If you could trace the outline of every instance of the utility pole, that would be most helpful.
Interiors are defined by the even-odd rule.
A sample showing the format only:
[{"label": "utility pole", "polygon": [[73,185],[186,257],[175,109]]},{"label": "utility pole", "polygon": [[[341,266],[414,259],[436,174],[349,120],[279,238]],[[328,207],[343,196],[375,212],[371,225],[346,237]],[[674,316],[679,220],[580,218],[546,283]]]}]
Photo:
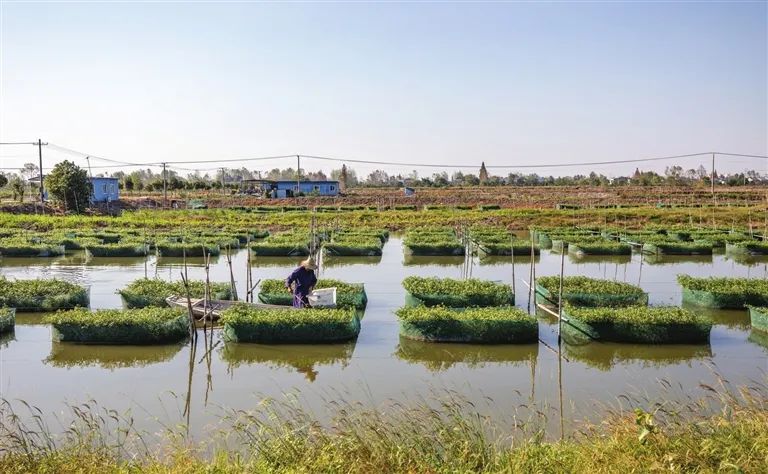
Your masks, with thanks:
[{"label": "utility pole", "polygon": [[716,176],[715,167],[715,153],[712,153],[712,166],[711,187],[711,193],[714,199],[715,189],[715,180]]},{"label": "utility pole", "polygon": [[297,155],[297,182],[295,198],[299,196],[300,188],[300,155]]},{"label": "utility pole", "polygon": [[162,163],[163,169],[163,208],[167,208],[167,178],[166,163]]},{"label": "utility pole", "polygon": [[90,161],[90,157],[88,156],[86,156],[86,160],[88,165],[89,175],[89,176],[92,180],[92,173]]},{"label": "utility pole", "polygon": [[42,160],[42,143],[41,139],[38,139],[39,162],[40,188],[41,213],[45,214],[44,199],[43,169]]}]

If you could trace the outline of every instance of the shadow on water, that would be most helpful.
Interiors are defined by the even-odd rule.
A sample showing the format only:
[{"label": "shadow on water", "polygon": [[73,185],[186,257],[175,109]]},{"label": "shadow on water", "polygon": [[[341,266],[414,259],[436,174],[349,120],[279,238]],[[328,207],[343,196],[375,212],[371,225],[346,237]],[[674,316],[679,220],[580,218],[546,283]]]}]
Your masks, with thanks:
[{"label": "shadow on water", "polygon": [[674,265],[682,263],[686,263],[713,264],[713,255],[671,255],[649,254],[643,254],[644,263],[651,265]]},{"label": "shadow on water", "polygon": [[749,312],[745,309],[721,309],[705,308],[687,303],[682,303],[683,308],[700,315],[704,316],[708,319],[715,325],[724,326],[732,329],[749,330],[751,326],[751,322]]},{"label": "shadow on water", "polygon": [[111,370],[123,368],[130,368],[143,367],[168,361],[177,355],[185,344],[177,344],[156,346],[106,345],[92,345],[61,343],[53,342],[50,355],[43,362],[55,367],[75,368],[80,367],[98,367]]},{"label": "shadow on water", "polygon": [[331,257],[324,257],[322,260],[322,264],[327,267],[340,267],[356,265],[376,265],[381,264],[382,256],[335,256]]},{"label": "shadow on water", "polygon": [[645,368],[657,368],[672,365],[684,364],[694,360],[704,360],[712,357],[711,345],[680,345],[676,344],[654,345],[599,342],[594,342],[589,344],[579,345],[565,344],[565,354],[569,359],[582,362],[589,366],[605,371],[611,370],[618,365],[633,365]]},{"label": "shadow on water", "polygon": [[66,256],[60,256],[56,257],[0,257],[0,267],[17,267],[42,266],[67,265],[71,264],[70,261],[70,257]]},{"label": "shadow on water", "polygon": [[751,342],[762,347],[768,354],[768,332],[752,329],[747,339]]},{"label": "shadow on water", "polygon": [[319,375],[319,366],[339,366],[343,368],[348,366],[355,348],[356,342],[340,344],[300,345],[275,345],[232,343],[226,343],[218,350],[220,358],[227,364],[228,372],[234,376],[235,369],[241,366],[260,364],[273,368],[290,368],[304,375],[308,381],[314,382]]},{"label": "shadow on water", "polygon": [[457,266],[462,265],[465,261],[465,256],[424,256],[404,255],[403,265],[408,266]]},{"label": "shadow on water", "polygon": [[538,356],[539,344],[513,344],[493,345],[422,342],[400,337],[398,346],[394,354],[397,358],[413,364],[421,364],[429,370],[434,372],[445,371],[458,364],[465,364],[472,368],[481,367],[488,363],[517,365],[535,361]]}]

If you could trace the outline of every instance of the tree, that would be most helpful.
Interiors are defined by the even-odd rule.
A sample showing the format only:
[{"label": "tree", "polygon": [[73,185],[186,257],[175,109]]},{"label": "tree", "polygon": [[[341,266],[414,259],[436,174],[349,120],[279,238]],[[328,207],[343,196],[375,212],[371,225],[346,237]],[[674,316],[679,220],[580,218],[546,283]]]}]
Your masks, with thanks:
[{"label": "tree", "polygon": [[85,211],[90,204],[90,200],[92,195],[92,188],[87,171],[81,168],[72,162],[68,161],[64,161],[57,164],[50,173],[45,178],[45,184],[50,197],[56,202],[63,204],[67,210],[80,213]]},{"label": "tree", "polygon": [[483,185],[488,181],[488,173],[485,165],[482,161],[481,166],[481,167],[479,171],[479,182],[482,186]]},{"label": "tree", "polygon": [[13,193],[13,198],[14,200],[18,199],[19,203],[23,201],[25,185],[24,187],[24,180],[18,176],[14,176],[10,181],[10,186]]},{"label": "tree", "polygon": [[0,173],[0,188],[5,187],[8,183],[8,179],[4,174]]},{"label": "tree", "polygon": [[126,191],[132,191],[134,188],[134,181],[132,176],[130,175],[126,175],[123,179],[123,186]]}]

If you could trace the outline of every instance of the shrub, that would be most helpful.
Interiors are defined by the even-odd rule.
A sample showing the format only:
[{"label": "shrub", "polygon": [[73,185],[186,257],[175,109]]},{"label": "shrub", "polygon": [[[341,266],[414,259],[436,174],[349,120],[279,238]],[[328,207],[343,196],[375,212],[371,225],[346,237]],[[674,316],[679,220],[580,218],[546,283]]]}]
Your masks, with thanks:
[{"label": "shrub", "polygon": [[411,304],[422,304],[428,306],[434,306],[441,305],[451,307],[492,306],[514,305],[514,295],[509,285],[495,282],[475,279],[461,280],[446,278],[423,277],[411,276],[403,280],[403,286],[408,293],[407,298]]},{"label": "shrub", "polygon": [[15,325],[15,315],[16,311],[15,308],[0,307],[0,333],[8,332],[13,330]]},{"label": "shrub", "polygon": [[412,339],[434,342],[499,343],[527,343],[536,342],[538,335],[538,325],[536,320],[520,309],[509,306],[492,308],[470,308],[459,310],[438,306],[430,307],[419,306],[401,308],[396,311],[400,322],[400,334],[404,337]]},{"label": "shrub", "polygon": [[[128,308],[161,307],[167,307],[165,299],[170,296],[175,295],[186,296],[186,290],[182,281],[170,282],[158,279],[149,279],[141,278],[134,281],[118,292],[124,300]],[[211,299],[226,300],[232,300],[231,286],[227,283],[210,283]],[[200,280],[189,280],[190,298],[203,298],[205,293],[205,282]]]},{"label": "shrub", "polygon": [[175,342],[185,339],[189,334],[189,321],[187,313],[183,309],[169,308],[151,308],[120,310],[116,309],[98,310],[93,312],[83,308],[64,312],[58,312],[45,318],[44,322],[51,324],[54,329],[53,337],[55,341],[66,342],[139,345],[144,344],[159,344]]},{"label": "shrub", "polygon": [[88,175],[87,171],[79,167],[72,162],[65,160],[55,165],[53,169],[45,178],[45,185],[46,189],[54,201],[63,204],[67,211],[73,212],[82,213],[90,206],[90,200],[93,190]]},{"label": "shrub", "polygon": [[[599,307],[599,306],[618,307],[648,304],[648,296],[638,287],[627,283],[597,279],[581,276],[563,277],[563,301],[574,306]],[[558,304],[560,281],[560,276],[545,276],[536,279],[536,293],[553,304]]]},{"label": "shrub", "polygon": [[18,280],[12,281],[0,276],[0,307],[11,307],[22,312],[40,312],[53,311],[61,309],[70,309],[80,306],[88,306],[88,297],[86,289],[75,284],[60,280],[51,279]]},{"label": "shrub", "polygon": [[235,342],[286,343],[325,343],[345,341],[356,338],[360,329],[360,323],[353,309],[291,309],[262,309],[244,304],[237,304],[223,312],[220,321],[224,325],[223,334],[225,340]]},{"label": "shrub", "polygon": [[569,343],[581,343],[595,340],[607,342],[650,343],[702,343],[708,341],[712,323],[704,317],[682,308],[669,307],[630,306],[619,308],[581,308],[567,305],[563,313],[567,322],[564,326],[564,336]]},{"label": "shrub", "polygon": [[720,278],[716,277],[698,278],[687,275],[678,275],[677,279],[679,284],[683,287],[683,302],[705,307],[718,308],[742,308],[747,305],[762,306],[768,306],[768,280],[762,279],[736,278]]},{"label": "shrub", "polygon": [[[365,309],[367,302],[367,297],[363,283],[348,283],[333,279],[327,279],[323,278],[318,280],[315,288],[318,289],[337,287],[337,308],[348,308]],[[280,279],[263,279],[260,285],[260,292],[258,296],[260,301],[267,304],[286,305],[291,305],[293,302],[293,295],[285,288],[285,281]]]}]

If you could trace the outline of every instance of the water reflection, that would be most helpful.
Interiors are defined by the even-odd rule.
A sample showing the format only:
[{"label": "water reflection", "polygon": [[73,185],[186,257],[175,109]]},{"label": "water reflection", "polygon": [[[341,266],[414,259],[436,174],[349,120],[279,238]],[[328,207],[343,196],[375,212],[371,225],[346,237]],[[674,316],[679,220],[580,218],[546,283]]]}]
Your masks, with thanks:
[{"label": "water reflection", "polygon": [[[479,258],[479,265],[484,266],[493,266],[512,265],[512,256],[484,256]],[[531,259],[530,255],[522,256],[515,255],[514,260],[515,266],[522,265],[530,265]],[[537,265],[541,259],[541,255],[536,255],[534,261]]]},{"label": "water reflection", "polygon": [[288,344],[284,345],[274,345],[235,343],[226,343],[218,350],[222,360],[227,363],[228,371],[233,374],[235,369],[243,365],[262,364],[275,368],[292,368],[305,376],[308,381],[314,382],[319,374],[318,366],[336,366],[347,367],[352,357],[356,342],[341,344],[297,345]]},{"label": "water reflection", "polygon": [[458,364],[465,364],[472,368],[481,367],[489,363],[516,364],[527,362],[534,363],[538,355],[539,344],[514,344],[490,345],[447,343],[431,343],[412,340],[401,336],[394,356],[407,362],[421,364],[431,371],[435,372],[444,371]]},{"label": "water reflection", "polygon": [[753,266],[768,265],[768,256],[762,255],[734,254],[732,253],[725,253],[725,261],[732,261],[740,265]]},{"label": "water reflection", "polygon": [[697,314],[704,316],[708,319],[715,325],[723,326],[734,329],[748,330],[751,326],[751,322],[748,310],[744,309],[722,309],[706,308],[683,302],[682,307]]},{"label": "water reflection", "polygon": [[79,367],[98,367],[110,370],[125,368],[143,367],[169,361],[180,351],[184,344],[163,345],[159,346],[99,345],[63,343],[53,342],[50,355],[43,361],[47,364],[56,367],[74,368]]},{"label": "water reflection", "polygon": [[257,267],[297,267],[301,261],[307,257],[276,257],[252,256],[251,265]]},{"label": "water reflection", "polygon": [[0,348],[4,348],[8,346],[10,342],[14,341],[15,339],[15,332],[12,328],[11,330],[1,333],[0,334]]},{"label": "water reflection", "polygon": [[382,261],[382,256],[346,256],[348,257],[339,256],[329,257],[323,257],[322,264],[327,267],[340,267],[356,265],[378,265]]},{"label": "water reflection", "polygon": [[630,263],[632,259],[632,255],[585,255],[579,256],[573,253],[568,253],[567,255],[570,262],[576,264],[606,263],[619,264],[626,264]]},{"label": "water reflection", "polygon": [[465,256],[424,256],[404,255],[403,265],[408,266],[455,266],[462,265],[465,261]]},{"label": "water reflection", "polygon": [[[159,267],[183,267],[184,263],[184,257],[166,257],[160,256],[156,258],[156,265]],[[186,257],[186,262],[188,267],[204,267],[205,263],[202,256]],[[217,264],[221,256],[225,262],[226,257],[223,255],[219,256],[210,256],[210,261],[211,265]]]},{"label": "water reflection", "polygon": [[565,345],[565,354],[569,359],[582,362],[589,366],[605,371],[612,369],[617,365],[635,365],[643,368],[658,367],[688,363],[693,360],[700,360],[712,358],[711,345],[681,345],[675,344],[649,345],[602,342],[594,342],[586,345]]},{"label": "water reflection", "polygon": [[649,265],[673,265],[683,263],[690,263],[709,264],[713,263],[713,255],[675,255],[653,254],[643,254],[643,262]]},{"label": "water reflection", "polygon": [[748,339],[749,341],[762,347],[768,354],[768,332],[757,330],[752,329],[750,332]]}]

